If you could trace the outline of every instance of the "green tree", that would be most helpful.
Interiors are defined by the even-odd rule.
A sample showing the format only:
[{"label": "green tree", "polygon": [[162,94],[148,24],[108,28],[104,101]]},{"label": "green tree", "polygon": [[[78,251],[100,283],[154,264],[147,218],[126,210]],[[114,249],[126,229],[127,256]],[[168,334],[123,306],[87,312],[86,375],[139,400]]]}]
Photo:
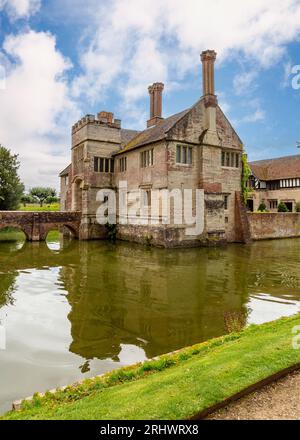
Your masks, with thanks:
[{"label": "green tree", "polygon": [[258,211],[263,212],[265,212],[267,208],[265,203],[263,202],[261,202],[258,208]]},{"label": "green tree", "polygon": [[27,204],[34,203],[35,201],[31,195],[27,194],[23,194],[21,198],[21,203],[23,204],[24,208]]},{"label": "green tree", "polygon": [[19,177],[18,172],[20,164],[18,159],[18,155],[13,155],[11,151],[0,145],[0,210],[14,210],[18,209],[20,203],[21,197],[24,191],[24,186]]},{"label": "green tree", "polygon": [[43,203],[47,201],[47,199],[56,197],[56,190],[52,188],[46,187],[35,187],[30,190],[30,194],[33,198],[39,202],[41,207],[43,206]]},{"label": "green tree", "polygon": [[56,196],[50,196],[46,199],[46,203],[49,204],[57,203],[59,202],[59,198]]},{"label": "green tree", "polygon": [[285,203],[283,202],[281,202],[279,203],[277,208],[278,212],[289,212],[289,211]]}]

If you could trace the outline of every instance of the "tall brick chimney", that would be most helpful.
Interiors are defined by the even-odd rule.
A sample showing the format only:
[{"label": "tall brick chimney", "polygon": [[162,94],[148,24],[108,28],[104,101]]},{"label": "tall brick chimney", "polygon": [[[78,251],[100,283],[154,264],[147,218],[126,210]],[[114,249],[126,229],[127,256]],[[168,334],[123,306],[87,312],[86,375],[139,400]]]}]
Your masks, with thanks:
[{"label": "tall brick chimney", "polygon": [[212,145],[219,145],[220,141],[217,134],[216,119],[216,108],[218,104],[217,97],[215,93],[214,66],[217,54],[214,50],[206,50],[201,53],[202,69],[203,91],[204,104],[206,109],[206,129],[207,131],[204,139],[203,140],[204,143]]},{"label": "tall brick chimney", "polygon": [[207,50],[202,52],[201,56],[202,66],[203,93],[206,102],[210,105],[217,105],[217,98],[215,94],[214,66],[217,54],[214,50]]},{"label": "tall brick chimney", "polygon": [[164,84],[159,82],[152,84],[148,89],[150,97],[150,118],[147,122],[147,126],[148,128],[155,125],[161,120],[163,119],[162,116],[162,93],[164,89]]}]

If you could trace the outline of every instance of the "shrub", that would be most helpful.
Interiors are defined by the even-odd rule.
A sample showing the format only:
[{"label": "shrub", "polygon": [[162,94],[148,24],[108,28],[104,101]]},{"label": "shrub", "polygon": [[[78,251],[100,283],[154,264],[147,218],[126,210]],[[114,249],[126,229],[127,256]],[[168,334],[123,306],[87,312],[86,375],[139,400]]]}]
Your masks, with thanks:
[{"label": "shrub", "polygon": [[296,212],[298,212],[299,214],[300,210],[300,203],[299,201],[296,205]]},{"label": "shrub", "polygon": [[117,238],[117,226],[114,224],[112,224],[106,223],[105,228],[106,226],[108,240],[112,242],[115,242]]},{"label": "shrub", "polygon": [[263,202],[261,202],[258,208],[258,211],[263,212],[265,212],[267,208],[265,203]]},{"label": "shrub", "polygon": [[280,202],[278,205],[278,212],[289,212],[289,211],[285,203],[284,202]]}]

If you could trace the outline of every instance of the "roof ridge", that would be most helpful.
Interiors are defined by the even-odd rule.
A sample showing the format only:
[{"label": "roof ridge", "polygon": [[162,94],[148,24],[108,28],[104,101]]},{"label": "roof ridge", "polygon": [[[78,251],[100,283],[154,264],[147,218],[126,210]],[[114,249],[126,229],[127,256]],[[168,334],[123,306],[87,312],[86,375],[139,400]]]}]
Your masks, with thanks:
[{"label": "roof ridge", "polygon": [[251,164],[257,164],[261,162],[273,161],[276,160],[287,159],[291,158],[300,157],[300,154],[295,154],[291,155],[281,156],[278,157],[262,159],[254,161],[249,162],[249,166]]}]

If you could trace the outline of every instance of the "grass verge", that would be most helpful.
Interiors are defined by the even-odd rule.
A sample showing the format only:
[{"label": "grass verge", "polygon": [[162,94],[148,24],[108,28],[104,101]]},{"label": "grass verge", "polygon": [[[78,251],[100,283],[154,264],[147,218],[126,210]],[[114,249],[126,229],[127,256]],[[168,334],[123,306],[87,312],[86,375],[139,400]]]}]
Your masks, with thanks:
[{"label": "grass verge", "polygon": [[8,413],[2,419],[8,420],[17,419],[21,420],[32,419],[93,419],[97,420],[112,419],[186,419],[242,390],[251,385],[300,361],[300,351],[292,348],[293,327],[300,324],[300,314],[258,326],[250,326],[241,332],[214,339],[144,363],[114,371],[96,379],[84,381],[82,384],[70,386],[54,394],[46,393],[45,397],[35,396],[32,402],[24,402],[21,411]]},{"label": "grass verge", "polygon": [[42,207],[38,204],[28,204],[25,206],[21,205],[19,209],[19,211],[35,212],[39,212],[50,211],[48,212],[60,211],[60,204],[58,203],[54,203],[50,204],[44,204]]},{"label": "grass verge", "polygon": [[7,227],[0,230],[0,242],[7,242],[24,241],[26,238],[24,233],[14,228]]}]

